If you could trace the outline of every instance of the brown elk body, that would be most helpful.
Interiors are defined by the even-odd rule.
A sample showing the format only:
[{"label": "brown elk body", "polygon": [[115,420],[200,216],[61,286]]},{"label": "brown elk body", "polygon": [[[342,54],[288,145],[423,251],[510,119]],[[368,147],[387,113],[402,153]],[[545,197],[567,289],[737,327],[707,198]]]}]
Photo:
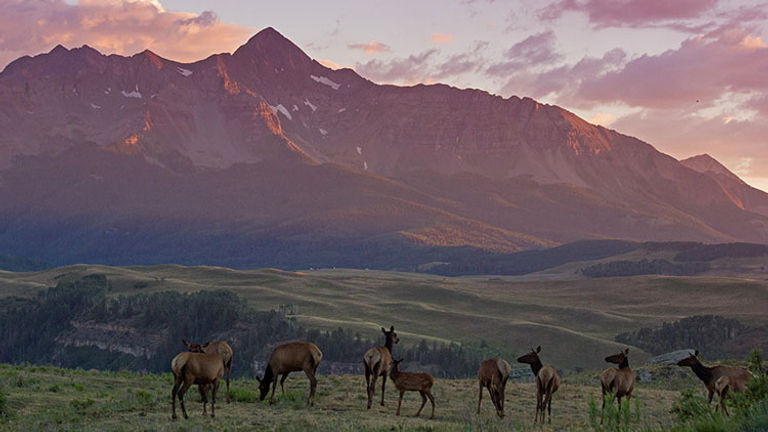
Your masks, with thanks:
[{"label": "brown elk body", "polygon": [[518,363],[524,363],[529,364],[535,377],[537,406],[534,421],[544,423],[545,419],[545,408],[548,415],[551,424],[551,406],[553,394],[559,389],[560,378],[555,368],[548,365],[544,367],[538,355],[541,351],[541,345],[535,349],[517,359]]},{"label": "brown elk body", "polygon": [[621,408],[621,399],[626,396],[629,401],[634,387],[634,375],[628,363],[628,354],[629,350],[628,348],[623,351],[611,356],[605,358],[606,362],[617,364],[619,368],[611,367],[604,370],[601,374],[602,401],[601,416],[601,425],[603,422],[603,414],[605,405],[606,397],[612,391],[617,399],[619,411]]},{"label": "brown elk body", "polygon": [[479,391],[477,412],[479,415],[481,405],[483,389],[485,386],[490,396],[493,404],[496,410],[497,415],[502,419],[505,415],[504,406],[505,392],[505,388],[511,369],[509,363],[503,359],[498,357],[485,360],[479,365],[478,374]]},{"label": "brown elk body", "polygon": [[430,419],[434,418],[435,404],[434,398],[431,392],[431,389],[434,383],[434,379],[431,375],[424,373],[399,372],[398,366],[402,360],[393,360],[390,376],[399,392],[399,400],[396,415],[399,416],[403,397],[406,391],[418,391],[422,398],[422,403],[416,414],[418,418],[426,403],[428,397],[432,406],[432,411]]},{"label": "brown elk body", "polygon": [[172,418],[177,419],[175,402],[178,397],[184,417],[188,418],[183,399],[184,395],[192,384],[197,384],[200,386],[206,386],[210,385],[212,388],[211,417],[215,417],[215,405],[216,395],[218,388],[218,379],[224,375],[224,363],[218,353],[212,353],[182,352],[173,358],[171,364],[171,368],[174,375],[174,385],[172,391]]},{"label": "brown elk body", "polygon": [[690,367],[695,374],[704,384],[708,392],[708,399],[711,404],[714,394],[718,394],[719,400],[719,406],[728,415],[725,400],[730,392],[741,393],[745,391],[747,383],[752,377],[749,371],[743,368],[720,366],[706,367],[698,359],[699,352],[697,350],[677,363],[677,366]]},{"label": "brown elk body", "polygon": [[371,408],[374,395],[376,382],[380,375],[382,379],[381,405],[384,406],[384,401],[386,380],[392,366],[392,355],[393,344],[399,343],[399,339],[394,330],[394,326],[391,326],[389,332],[382,327],[381,329],[385,336],[385,345],[381,347],[376,347],[368,349],[364,354],[363,359],[363,365],[365,374],[367,394],[367,409]]},{"label": "brown elk body", "polygon": [[[208,342],[202,345],[189,343],[188,341],[182,340],[183,344],[188,348],[189,352],[209,353],[218,353],[221,357],[224,364],[226,379],[226,395],[227,403],[230,403],[230,378],[233,360],[233,351],[230,345],[225,341],[220,341]],[[207,401],[206,392],[208,386],[200,386],[200,391],[203,403],[203,409],[205,413],[205,405]]]},{"label": "brown elk body", "polygon": [[315,343],[299,341],[278,345],[271,354],[262,379],[258,377],[260,393],[260,400],[264,400],[269,390],[270,384],[272,384],[272,390],[269,403],[273,403],[278,378],[282,375],[280,382],[282,392],[284,393],[284,383],[290,372],[304,371],[310,382],[310,391],[307,401],[307,405],[314,405],[314,398],[317,385],[316,372],[323,355]]}]

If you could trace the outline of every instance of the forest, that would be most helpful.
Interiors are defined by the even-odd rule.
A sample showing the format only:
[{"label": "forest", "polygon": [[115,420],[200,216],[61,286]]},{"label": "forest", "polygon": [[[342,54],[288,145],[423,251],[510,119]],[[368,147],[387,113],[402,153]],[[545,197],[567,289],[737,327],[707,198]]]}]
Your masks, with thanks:
[{"label": "forest", "polygon": [[[282,311],[257,311],[234,293],[224,290],[203,291],[186,294],[171,291],[127,296],[109,296],[110,284],[105,275],[93,274],[80,279],[60,282],[30,299],[11,297],[0,300],[0,336],[5,341],[0,347],[0,362],[46,364],[71,368],[168,372],[171,358],[184,349],[181,339],[203,342],[220,339],[228,340],[235,350],[233,374],[237,376],[250,376],[265,364],[270,352],[278,343],[294,340],[308,340],[317,344],[324,352],[321,373],[353,373],[360,368],[360,360],[366,348],[383,344],[383,339],[374,341],[342,328],[327,332],[300,326]],[[475,374],[480,353],[457,344],[438,344],[408,340],[395,347],[395,356],[407,360],[409,367],[426,369],[440,377],[466,377]]]}]

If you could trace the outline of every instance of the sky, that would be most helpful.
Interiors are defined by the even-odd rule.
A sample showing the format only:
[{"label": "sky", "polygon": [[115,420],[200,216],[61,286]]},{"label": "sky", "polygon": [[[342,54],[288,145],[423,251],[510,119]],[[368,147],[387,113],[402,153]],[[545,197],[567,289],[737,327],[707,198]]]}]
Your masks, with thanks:
[{"label": "sky", "polygon": [[641,139],[679,159],[708,152],[751,185],[768,191],[768,1],[728,0],[289,0],[280,2],[251,0],[0,0],[0,68],[19,56],[45,53],[60,43],[70,48],[87,44],[105,53],[134,54],[147,48],[166,58],[191,62],[215,53],[231,52],[264,27],[273,27],[318,61],[331,68],[350,67],[373,82],[403,85],[440,82],[462,88],[477,88],[503,96],[529,96],[541,102],[558,105],[590,121]]}]

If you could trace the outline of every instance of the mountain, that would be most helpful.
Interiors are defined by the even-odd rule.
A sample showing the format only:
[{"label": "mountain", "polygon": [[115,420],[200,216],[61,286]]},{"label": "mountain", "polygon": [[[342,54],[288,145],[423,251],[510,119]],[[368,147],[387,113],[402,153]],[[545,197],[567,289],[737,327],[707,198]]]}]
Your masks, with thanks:
[{"label": "mountain", "polygon": [[694,170],[707,175],[717,182],[725,192],[737,206],[743,209],[765,215],[768,215],[768,195],[762,191],[748,185],[736,175],[708,154],[702,154],[681,161],[682,164]]},{"label": "mountain", "polygon": [[16,59],[0,75],[0,252],[56,264],[91,262],[110,264],[176,263],[287,267],[336,266],[407,268],[442,259],[453,248],[467,248],[481,254],[542,248],[582,239],[737,241],[768,242],[768,195],[732,178],[668,156],[639,140],[587,122],[561,108],[518,97],[503,98],[478,90],[457,89],[444,85],[402,87],[374,84],[349,69],[331,70],[319,64],[275,30],[267,27],[234,52],[187,64],[164,59],[148,50],[130,57],[102,54],[87,46],[69,50],[59,45],[47,54]]}]

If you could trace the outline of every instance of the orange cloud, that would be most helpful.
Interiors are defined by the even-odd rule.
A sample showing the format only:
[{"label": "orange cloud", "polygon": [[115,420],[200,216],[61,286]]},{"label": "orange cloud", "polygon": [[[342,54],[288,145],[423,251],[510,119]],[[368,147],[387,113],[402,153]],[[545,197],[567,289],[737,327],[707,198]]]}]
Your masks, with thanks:
[{"label": "orange cloud", "polygon": [[454,36],[450,34],[437,33],[433,33],[431,37],[433,43],[439,45],[446,44],[450,43],[454,41]]},{"label": "orange cloud", "polygon": [[594,124],[604,126],[608,126],[616,120],[615,116],[609,113],[599,113],[589,118],[589,122]]},{"label": "orange cloud", "polygon": [[363,50],[366,55],[371,55],[381,53],[387,53],[392,51],[389,46],[378,42],[373,40],[366,44],[351,44],[347,46],[351,49],[356,49]]},{"label": "orange cloud", "polygon": [[194,61],[223,50],[232,50],[246,41],[255,29],[235,24],[221,22],[213,11],[205,11],[199,14],[166,11],[158,0],[80,0],[78,4],[73,5],[61,0],[32,0],[28,1],[0,1],[0,28],[3,28],[4,37],[0,38],[0,67],[21,56],[47,51],[59,43],[72,47],[86,44],[102,52],[128,55],[149,49],[162,56],[181,61]]}]

